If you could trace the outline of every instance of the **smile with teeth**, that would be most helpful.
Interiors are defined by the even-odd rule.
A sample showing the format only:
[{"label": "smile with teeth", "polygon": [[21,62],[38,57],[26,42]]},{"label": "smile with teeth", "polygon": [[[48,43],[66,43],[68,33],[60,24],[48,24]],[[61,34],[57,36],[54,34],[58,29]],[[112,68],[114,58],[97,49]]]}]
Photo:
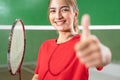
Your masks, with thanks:
[{"label": "smile with teeth", "polygon": [[63,21],[55,21],[55,23],[59,26],[64,24],[65,22],[65,20],[61,20]]}]

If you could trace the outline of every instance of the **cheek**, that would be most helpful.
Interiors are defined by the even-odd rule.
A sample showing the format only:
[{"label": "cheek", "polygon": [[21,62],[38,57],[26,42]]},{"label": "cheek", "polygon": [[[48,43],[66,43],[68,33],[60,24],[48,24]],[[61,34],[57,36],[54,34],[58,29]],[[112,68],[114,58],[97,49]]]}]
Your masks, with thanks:
[{"label": "cheek", "polygon": [[71,14],[66,14],[65,17],[69,22],[72,22],[74,19],[73,15]]},{"label": "cheek", "polygon": [[75,19],[71,16],[68,16],[67,19],[68,24],[72,26],[73,26],[74,20]]},{"label": "cheek", "polygon": [[63,16],[67,19],[71,19],[70,16],[72,15],[68,14],[66,14]]},{"label": "cheek", "polygon": [[49,19],[50,23],[54,23],[53,22],[54,19],[52,15],[49,15]]}]

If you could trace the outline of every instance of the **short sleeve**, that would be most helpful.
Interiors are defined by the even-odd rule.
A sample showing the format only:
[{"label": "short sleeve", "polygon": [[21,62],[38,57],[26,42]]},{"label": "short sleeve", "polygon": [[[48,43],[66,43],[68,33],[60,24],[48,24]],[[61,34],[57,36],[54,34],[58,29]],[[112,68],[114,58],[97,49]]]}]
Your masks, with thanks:
[{"label": "short sleeve", "polygon": [[103,68],[104,67],[100,67],[96,68],[97,70],[101,71]]}]

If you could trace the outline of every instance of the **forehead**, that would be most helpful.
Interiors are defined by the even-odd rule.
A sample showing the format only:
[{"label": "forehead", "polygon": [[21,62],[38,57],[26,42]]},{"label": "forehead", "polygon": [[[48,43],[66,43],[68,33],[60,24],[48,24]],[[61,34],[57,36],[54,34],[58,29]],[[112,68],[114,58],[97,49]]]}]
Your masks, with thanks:
[{"label": "forehead", "polygon": [[65,1],[67,0],[51,0],[49,7],[59,7],[64,6],[68,6],[67,2]]}]

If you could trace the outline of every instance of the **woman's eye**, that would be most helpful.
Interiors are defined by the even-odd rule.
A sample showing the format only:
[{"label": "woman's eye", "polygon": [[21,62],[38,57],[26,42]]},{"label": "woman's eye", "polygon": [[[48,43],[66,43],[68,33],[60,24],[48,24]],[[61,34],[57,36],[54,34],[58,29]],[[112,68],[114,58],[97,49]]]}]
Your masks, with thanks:
[{"label": "woman's eye", "polygon": [[50,13],[55,13],[57,11],[53,10],[50,10]]},{"label": "woman's eye", "polygon": [[69,10],[69,8],[64,8],[63,7],[62,12],[68,12]]}]

